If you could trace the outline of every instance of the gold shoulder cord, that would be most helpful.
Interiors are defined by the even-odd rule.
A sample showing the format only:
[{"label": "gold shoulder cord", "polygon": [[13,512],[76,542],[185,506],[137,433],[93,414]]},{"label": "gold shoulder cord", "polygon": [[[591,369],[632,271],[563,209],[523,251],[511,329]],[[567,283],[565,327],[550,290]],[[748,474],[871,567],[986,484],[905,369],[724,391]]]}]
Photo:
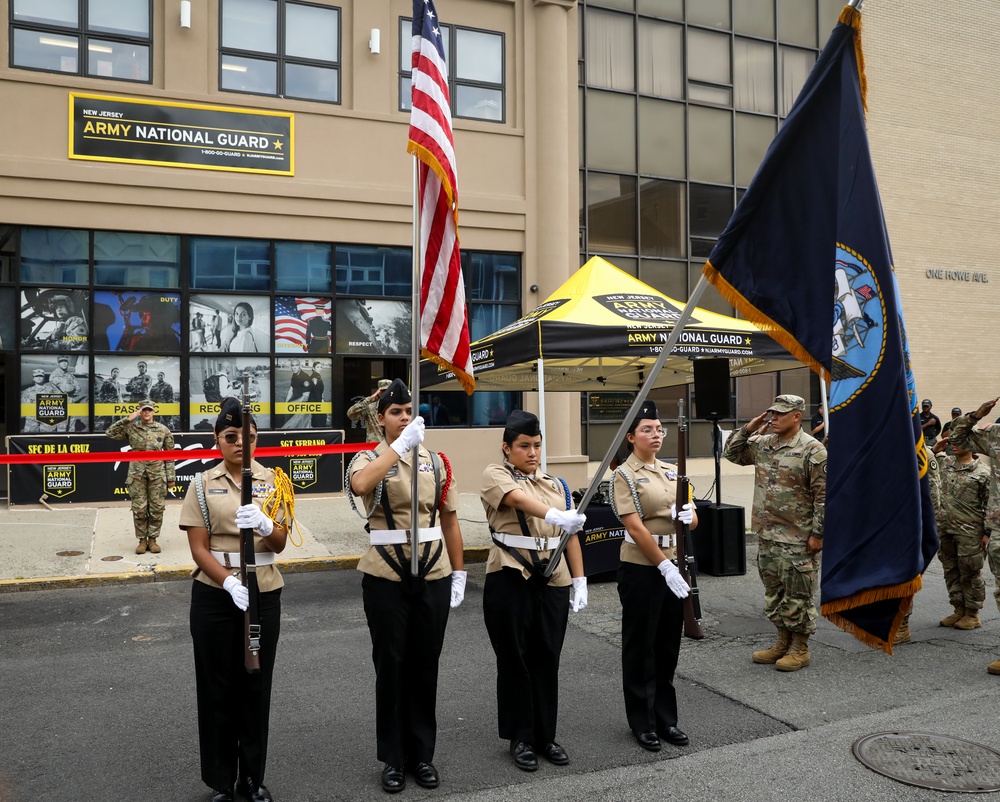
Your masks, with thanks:
[{"label": "gold shoulder cord", "polygon": [[[295,499],[294,494],[294,488],[288,476],[279,468],[274,468],[275,484],[274,489],[265,499],[262,505],[263,512],[273,520],[276,513],[280,510],[284,512],[284,522],[288,529],[288,537],[294,546],[301,547],[303,542],[302,534],[294,514]],[[298,532],[299,539],[297,543],[293,536],[293,526]]]}]

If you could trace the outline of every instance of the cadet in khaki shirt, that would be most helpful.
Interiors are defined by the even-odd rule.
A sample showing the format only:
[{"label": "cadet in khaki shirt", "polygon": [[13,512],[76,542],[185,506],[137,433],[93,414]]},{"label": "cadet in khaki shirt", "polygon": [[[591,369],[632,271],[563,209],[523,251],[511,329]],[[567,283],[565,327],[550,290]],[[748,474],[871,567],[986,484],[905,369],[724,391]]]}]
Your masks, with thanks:
[{"label": "cadet in khaki shirt", "polygon": [[[181,509],[179,525],[187,534],[194,563],[190,623],[194,648],[202,780],[214,791],[213,802],[228,802],[234,799],[234,787],[254,802],[273,799],[263,784],[267,749],[271,686],[280,626],[282,579],[274,564],[274,556],[285,549],[288,530],[279,511],[273,521],[261,507],[276,491],[275,471],[251,461],[253,503],[241,506],[243,448],[255,449],[256,423],[252,424],[251,444],[242,442],[242,411],[238,400],[227,397],[215,425],[215,439],[224,461],[200,474],[206,510],[202,510],[195,481],[189,487]],[[244,611],[248,609],[249,594],[238,578],[241,558],[240,528],[253,528],[260,625],[260,673],[250,675],[244,668]]]},{"label": "cadet in khaki shirt", "polygon": [[510,752],[515,765],[526,772],[538,769],[538,753],[557,766],[570,762],[565,750],[555,741],[557,714],[559,661],[568,620],[570,583],[574,589],[573,610],[582,610],[588,602],[580,545],[576,537],[570,537],[565,550],[569,568],[562,561],[547,580],[543,574],[550,556],[564,532],[572,535],[583,527],[586,518],[574,510],[565,484],[537,470],[542,438],[536,415],[515,409],[508,417],[503,435],[504,463],[486,467],[480,494],[494,541],[487,562],[483,604],[486,627],[497,659],[498,736],[510,741]]},{"label": "cadet in khaki shirt", "polygon": [[676,555],[677,518],[695,529],[698,519],[693,505],[686,500],[676,505],[677,474],[675,468],[656,458],[666,436],[654,402],[645,400],[625,437],[630,454],[613,476],[613,499],[615,511],[626,529],[618,575],[618,591],[622,606],[622,678],[627,720],[638,745],[652,753],[661,750],[661,738],[676,746],[687,746],[689,737],[677,727],[678,717],[676,694],[672,682],[679,655],[684,616],[683,601],[690,589],[673,561]]},{"label": "cadet in khaki shirt", "polygon": [[397,379],[382,393],[378,403],[378,422],[385,436],[374,451],[361,452],[348,469],[352,494],[362,497],[369,520],[371,544],[357,566],[362,573],[363,601],[373,646],[373,660],[376,673],[376,727],[378,759],[385,763],[381,777],[382,789],[392,794],[405,788],[405,772],[410,770],[421,787],[436,788],[440,779],[433,762],[436,738],[436,696],[439,659],[450,609],[463,601],[466,581],[462,539],[457,513],[458,498],[446,459],[436,454],[442,466],[437,471],[430,453],[420,447],[418,468],[419,577],[412,576],[409,539],[411,526],[412,450],[424,440],[424,420],[413,416],[411,398],[405,383]]}]

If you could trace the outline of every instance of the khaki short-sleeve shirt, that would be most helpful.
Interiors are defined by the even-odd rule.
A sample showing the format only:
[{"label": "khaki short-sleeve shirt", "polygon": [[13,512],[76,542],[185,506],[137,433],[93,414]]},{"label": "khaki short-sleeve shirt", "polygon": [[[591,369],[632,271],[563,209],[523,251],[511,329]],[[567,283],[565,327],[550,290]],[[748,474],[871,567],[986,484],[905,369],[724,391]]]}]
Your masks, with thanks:
[{"label": "khaki short-sleeve shirt", "polygon": [[[619,517],[638,511],[629,483],[620,472],[624,470],[632,478],[642,512],[643,523],[653,536],[677,534],[676,525],[671,516],[671,506],[676,502],[677,474],[675,467],[661,460],[656,460],[652,468],[641,461],[632,453],[614,473],[613,486],[615,508]],[[652,565],[636,544],[623,541],[620,552],[620,561],[643,565]],[[675,547],[660,547],[663,557],[667,559],[676,559]]]},{"label": "khaki short-sleeve shirt", "polygon": [[[387,497],[393,519],[393,526],[389,525],[381,502],[375,507],[375,491],[363,497],[365,511],[373,511],[368,523],[372,531],[392,529],[411,529],[412,452],[408,452],[386,474],[383,492]],[[438,482],[443,489],[447,474],[443,462],[436,479],[430,452],[420,447],[419,456],[418,503],[419,525],[425,529],[431,527],[431,513],[437,494]],[[401,581],[400,576],[385,561],[374,546],[370,546],[359,560],[358,570],[373,576],[394,581]],[[429,581],[443,578],[451,574],[452,568],[445,543],[443,539],[430,542],[429,560],[439,547],[442,553],[424,579]],[[383,440],[373,451],[363,452],[351,467],[351,476],[386,451],[388,446]],[[453,478],[440,509],[452,512],[458,509],[458,497],[456,485]],[[405,571],[410,572],[411,547],[408,543],[402,545],[404,560],[402,567]],[[393,561],[398,563],[393,545],[383,547]],[[440,525],[440,513],[435,518],[435,527]],[[421,556],[424,548],[421,544]]]},{"label": "khaki short-sleeve shirt", "polygon": [[[235,483],[222,462],[202,473],[203,486],[211,524],[209,542],[210,551],[237,553],[241,551],[240,531],[235,522],[237,510],[241,503],[241,488]],[[179,527],[184,530],[205,526],[205,521],[198,500],[194,481],[188,488],[180,512]],[[252,498],[254,504],[259,507],[275,488],[274,471],[252,460],[251,467],[253,485]],[[261,592],[268,592],[282,587],[284,582],[275,564],[258,566],[256,570],[258,586]],[[190,574],[195,580],[216,587],[222,588],[197,567]],[[264,543],[264,537],[254,534],[255,553],[269,552]],[[284,513],[280,509],[276,514],[275,522],[284,523]],[[234,576],[239,575],[239,567],[231,569]]]},{"label": "khaki short-sleeve shirt", "polygon": [[[480,494],[491,531],[513,535],[523,535],[516,510],[502,503],[504,496],[513,490],[519,489],[548,506],[563,510],[567,508],[566,495],[562,484],[556,479],[539,471],[529,475],[515,470],[513,475],[505,464],[491,464],[484,470]],[[487,561],[486,572],[491,573],[506,567],[518,569],[526,580],[532,574],[503,548],[492,543]],[[529,536],[541,538],[560,538],[563,534],[562,530],[545,522],[542,518],[525,515]],[[550,576],[549,586],[570,586],[572,579],[566,559],[560,559],[560,563]],[[531,565],[535,554],[542,560],[548,559],[552,550],[535,551],[526,549],[516,549]]]}]

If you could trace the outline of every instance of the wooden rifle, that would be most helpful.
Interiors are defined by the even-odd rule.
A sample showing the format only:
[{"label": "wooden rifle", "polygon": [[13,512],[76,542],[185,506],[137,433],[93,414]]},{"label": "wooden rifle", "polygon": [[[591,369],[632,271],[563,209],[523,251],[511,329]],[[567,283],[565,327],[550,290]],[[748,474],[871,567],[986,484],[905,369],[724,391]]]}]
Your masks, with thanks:
[{"label": "wooden rifle", "polygon": [[696,565],[693,553],[693,543],[689,526],[681,521],[679,516],[684,505],[691,502],[692,496],[690,482],[686,474],[686,444],[687,424],[684,414],[684,400],[679,398],[677,461],[678,476],[675,505],[678,516],[675,522],[677,531],[677,544],[676,548],[678,567],[682,577],[690,587],[689,595],[683,600],[684,620],[683,635],[691,639],[703,639],[705,634],[700,622],[701,614],[699,591],[697,584]]},{"label": "wooden rifle", "polygon": [[[244,614],[245,646],[244,664],[247,673],[254,674],[260,672],[260,662],[259,658],[261,629],[258,604],[259,594],[256,572],[254,537],[253,528],[244,528],[240,530],[241,544],[241,562],[240,581],[247,589],[249,598],[248,607]],[[242,379],[242,461],[241,484],[241,505],[251,504],[253,499],[252,456],[252,409],[250,399],[250,377],[248,371],[244,371]]]}]

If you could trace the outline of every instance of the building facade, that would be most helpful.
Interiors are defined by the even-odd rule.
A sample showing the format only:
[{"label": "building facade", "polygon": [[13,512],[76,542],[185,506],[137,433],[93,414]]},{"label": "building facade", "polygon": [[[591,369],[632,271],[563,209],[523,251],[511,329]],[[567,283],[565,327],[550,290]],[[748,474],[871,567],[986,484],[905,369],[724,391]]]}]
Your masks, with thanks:
[{"label": "building facade", "polygon": [[[406,0],[206,0],[8,0],[1,11],[8,34],[0,45],[0,88],[7,124],[0,156],[0,319],[5,433],[101,431],[131,403],[151,394],[172,427],[191,431],[211,425],[214,406],[248,374],[261,426],[275,429],[344,428],[350,441],[365,438],[345,410],[381,376],[407,376],[410,320],[413,160],[406,154],[411,3]],[[482,337],[536,306],[590,256],[599,255],[673,297],[684,300],[841,11],[835,0],[441,0],[459,170],[460,233],[472,337]],[[908,322],[919,391],[943,410],[995,395],[980,358],[955,352],[939,334],[960,319],[974,342],[989,343],[998,282],[988,262],[998,237],[987,223],[997,208],[996,162],[987,144],[996,138],[995,67],[953,47],[911,1],[893,6],[870,0],[865,19],[871,137]],[[448,452],[472,490],[483,465],[500,452],[498,426],[507,410],[536,403],[531,393],[433,393],[420,394],[433,446]],[[553,393],[547,400],[549,468],[583,485],[588,459],[601,459],[615,426],[605,410],[621,408],[614,398]],[[802,369],[734,381],[735,417],[745,421],[781,390],[818,399],[814,380]],[[990,5],[961,0],[949,8],[951,30],[983,38],[1000,16]],[[710,454],[709,424],[694,424],[690,454]],[[710,289],[700,304],[725,314],[733,311]],[[661,407],[690,389],[656,391]]]}]

